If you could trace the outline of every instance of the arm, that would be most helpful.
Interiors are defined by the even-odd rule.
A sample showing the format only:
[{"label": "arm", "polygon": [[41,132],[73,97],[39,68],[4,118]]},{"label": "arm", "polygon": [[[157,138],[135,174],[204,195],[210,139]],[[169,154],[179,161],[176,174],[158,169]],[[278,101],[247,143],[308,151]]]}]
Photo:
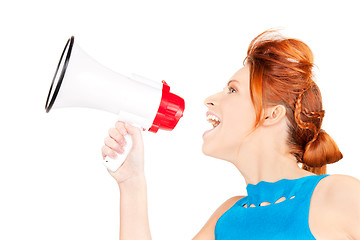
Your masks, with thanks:
[{"label": "arm", "polygon": [[129,239],[133,240],[138,239],[144,240],[151,239],[150,229],[149,224],[148,218],[147,197],[147,190],[146,185],[145,176],[139,176],[120,184],[119,183],[120,195],[120,240],[125,240]]},{"label": "arm", "polygon": [[229,199],[222,204],[212,215],[200,231],[193,239],[194,240],[215,240],[215,234],[214,236],[215,228],[216,224],[219,218],[229,209],[239,200],[245,196],[236,196]]},{"label": "arm", "polygon": [[151,237],[148,218],[147,199],[147,190],[144,171],[144,150],[143,141],[140,129],[133,126],[124,124],[124,122],[117,121],[114,128],[109,129],[109,137],[105,138],[105,145],[102,149],[103,160],[107,156],[112,158],[116,158],[116,152],[120,154],[124,152],[123,147],[126,145],[125,134],[130,134],[132,139],[132,146],[124,162],[116,172],[109,171],[110,175],[115,179],[118,184],[120,192],[120,229],[119,240],[150,240]]},{"label": "arm", "polygon": [[329,176],[327,180],[323,182],[323,187],[319,190],[319,194],[318,196],[320,201],[316,204],[318,211],[315,215],[318,227],[318,232],[330,233],[331,235],[346,239],[360,239],[360,181],[352,176],[336,174]]},{"label": "arm", "polygon": [[329,191],[329,195],[330,203],[336,214],[339,217],[337,221],[340,229],[344,229],[344,234],[351,239],[360,239],[360,181],[352,176],[342,175],[335,175],[337,179],[336,180],[336,184],[334,181],[332,191]]},{"label": "arm", "polygon": [[[139,129],[131,126],[124,126],[124,122],[116,122],[116,127],[109,130],[110,137],[105,139],[105,145],[102,149],[103,160],[107,156],[114,158],[116,157],[115,152],[122,153],[122,148],[125,144],[123,135],[127,133],[131,135],[133,144],[132,148],[122,166],[115,172],[109,172],[117,182],[120,190],[120,240],[151,240],[151,237],[148,218],[147,199],[147,191],[143,165],[144,161],[143,144],[141,133]],[[216,223],[220,216],[224,213],[240,199],[243,197],[238,196],[229,199],[220,206],[213,214],[199,233],[195,236],[193,240],[208,240],[215,239],[214,232]]]}]

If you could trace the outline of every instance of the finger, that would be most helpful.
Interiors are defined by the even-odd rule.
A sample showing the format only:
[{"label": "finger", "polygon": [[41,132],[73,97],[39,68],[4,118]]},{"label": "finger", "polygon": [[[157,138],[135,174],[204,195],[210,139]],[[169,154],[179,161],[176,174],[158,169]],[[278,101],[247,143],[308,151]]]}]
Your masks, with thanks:
[{"label": "finger", "polygon": [[105,145],[112,149],[113,150],[119,153],[123,150],[124,143],[119,143],[112,138],[110,137],[106,137],[104,140]]},{"label": "finger", "polygon": [[102,150],[102,154],[104,161],[107,156],[113,159],[117,158],[117,156],[116,152],[109,148],[110,147],[104,146],[103,146]]},{"label": "finger", "polygon": [[128,123],[125,123],[124,125],[125,127],[127,132],[131,135],[133,142],[133,144],[140,143],[142,144],[143,143],[141,131],[139,128],[132,125]]},{"label": "finger", "polygon": [[125,122],[119,121],[118,120],[115,124],[115,128],[118,129],[123,136],[127,134],[127,132],[125,126]]},{"label": "finger", "polygon": [[108,134],[109,132],[109,136],[119,143],[127,144],[126,143],[126,141],[124,137],[119,131],[117,128],[110,128]]}]

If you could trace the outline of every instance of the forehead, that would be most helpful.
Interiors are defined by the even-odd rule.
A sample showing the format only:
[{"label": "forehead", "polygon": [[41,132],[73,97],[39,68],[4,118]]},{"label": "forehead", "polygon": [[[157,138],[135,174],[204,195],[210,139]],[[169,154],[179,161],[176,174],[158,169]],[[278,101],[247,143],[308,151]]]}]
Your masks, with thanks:
[{"label": "forehead", "polygon": [[[250,72],[249,65],[246,65],[242,68],[241,68],[233,74],[233,75],[230,79],[229,83],[233,81],[231,80],[237,80],[239,84],[246,85],[244,84],[248,84],[249,80],[249,74]],[[236,81],[235,82],[236,84]]]}]

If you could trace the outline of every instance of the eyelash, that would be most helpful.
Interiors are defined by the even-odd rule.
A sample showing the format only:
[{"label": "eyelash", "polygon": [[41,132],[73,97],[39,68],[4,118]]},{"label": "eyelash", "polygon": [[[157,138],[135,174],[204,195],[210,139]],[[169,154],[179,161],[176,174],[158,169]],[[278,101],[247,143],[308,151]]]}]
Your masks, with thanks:
[{"label": "eyelash", "polygon": [[229,89],[228,94],[232,93],[234,93],[230,91],[235,90],[236,93],[236,89],[232,88],[233,87],[228,87],[228,91]]}]

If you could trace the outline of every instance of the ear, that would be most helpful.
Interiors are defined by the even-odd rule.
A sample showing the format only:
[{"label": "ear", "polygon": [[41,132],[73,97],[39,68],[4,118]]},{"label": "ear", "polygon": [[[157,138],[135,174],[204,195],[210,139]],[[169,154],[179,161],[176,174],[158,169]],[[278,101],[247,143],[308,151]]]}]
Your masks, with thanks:
[{"label": "ear", "polygon": [[286,115],[286,110],[285,106],[281,105],[278,105],[274,106],[268,107],[264,110],[263,121],[263,126],[270,126],[275,124],[281,121]]}]

